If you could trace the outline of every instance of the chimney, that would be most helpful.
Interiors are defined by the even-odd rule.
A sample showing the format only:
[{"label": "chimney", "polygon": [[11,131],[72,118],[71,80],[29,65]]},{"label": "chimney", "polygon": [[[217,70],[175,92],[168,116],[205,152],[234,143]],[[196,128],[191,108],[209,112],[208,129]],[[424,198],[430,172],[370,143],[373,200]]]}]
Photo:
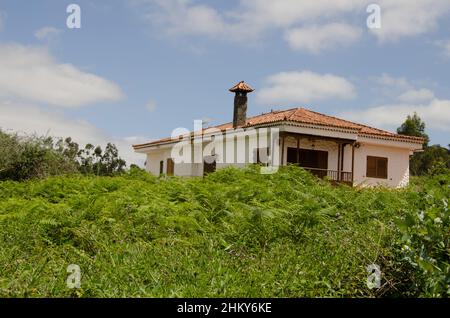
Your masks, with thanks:
[{"label": "chimney", "polygon": [[255,91],[250,86],[243,81],[241,81],[228,91],[235,93],[234,104],[233,127],[235,128],[239,126],[245,126],[246,122],[247,104],[247,94]]}]

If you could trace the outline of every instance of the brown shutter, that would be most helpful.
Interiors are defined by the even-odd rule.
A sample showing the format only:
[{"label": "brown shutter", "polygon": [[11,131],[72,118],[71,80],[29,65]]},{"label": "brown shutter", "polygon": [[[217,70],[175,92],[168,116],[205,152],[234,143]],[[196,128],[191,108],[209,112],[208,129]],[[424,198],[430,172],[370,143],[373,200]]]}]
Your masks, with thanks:
[{"label": "brown shutter", "polygon": [[368,156],[367,159],[367,166],[366,177],[376,178],[387,179],[388,177],[388,158],[387,158]]},{"label": "brown shutter", "polygon": [[377,174],[376,172],[377,168],[376,163],[376,157],[367,156],[367,168],[366,175],[367,177],[371,177],[375,178]]},{"label": "brown shutter", "polygon": [[167,175],[169,176],[173,176],[174,174],[174,162],[172,158],[168,158],[170,159],[167,159]]},{"label": "brown shutter", "polygon": [[387,179],[387,170],[388,162],[387,158],[378,158],[377,161],[377,177],[380,178]]}]

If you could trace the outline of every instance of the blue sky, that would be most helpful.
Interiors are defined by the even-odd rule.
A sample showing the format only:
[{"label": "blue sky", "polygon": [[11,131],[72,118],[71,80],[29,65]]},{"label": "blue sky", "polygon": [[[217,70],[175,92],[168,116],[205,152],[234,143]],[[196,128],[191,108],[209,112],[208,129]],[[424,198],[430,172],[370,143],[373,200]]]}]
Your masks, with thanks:
[{"label": "blue sky", "polygon": [[[210,119],[210,125],[231,121],[233,97],[228,88],[243,79],[256,89],[249,99],[249,114],[253,115],[276,109],[303,107],[393,131],[401,124],[407,114],[416,111],[424,118],[432,143],[450,144],[450,0],[383,0],[379,1],[351,0],[332,1],[270,0],[215,1],[173,0],[82,0],[74,1],[48,0],[31,1],[19,0],[0,0],[0,129],[72,137],[82,143],[89,142],[103,144],[108,141],[116,142],[127,161],[141,163],[143,158],[133,154],[130,144],[167,136],[177,127],[192,129],[194,119]],[[376,2],[381,7],[381,29],[367,28],[367,4]],[[66,8],[73,2],[81,7],[81,29],[68,29]]]}]

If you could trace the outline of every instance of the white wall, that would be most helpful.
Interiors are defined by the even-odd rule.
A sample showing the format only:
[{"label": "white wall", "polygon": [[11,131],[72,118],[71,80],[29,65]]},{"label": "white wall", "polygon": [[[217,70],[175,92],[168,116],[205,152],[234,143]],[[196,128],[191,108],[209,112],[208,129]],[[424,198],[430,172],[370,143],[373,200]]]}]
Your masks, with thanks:
[{"label": "white wall", "polygon": [[[367,186],[382,185],[396,188],[406,186],[409,181],[409,161],[410,149],[372,144],[365,142],[359,148],[355,148],[354,179],[354,185]],[[312,147],[313,141],[307,138],[301,138],[300,143],[300,148],[328,151],[328,169],[333,170],[337,170],[338,154],[338,146],[334,141],[318,140],[314,140],[314,148]],[[384,179],[370,178],[366,177],[366,172],[367,156],[388,157],[388,179]],[[171,148],[153,149],[147,156],[147,161],[146,170],[157,176],[159,175],[160,160],[164,161],[164,173],[167,173],[167,159],[171,157]],[[203,176],[203,163],[195,163],[193,164],[175,164],[175,175],[180,176]],[[344,148],[344,171],[352,171],[352,147],[349,145]],[[295,138],[286,138],[285,143],[284,165],[286,163],[287,157],[287,148],[290,147],[296,148],[297,143]],[[238,167],[244,167],[246,163],[233,164],[221,163],[218,159],[217,170],[232,165]],[[219,160],[221,155],[223,161],[223,154],[219,154]]]},{"label": "white wall", "polygon": [[[398,148],[362,143],[360,147],[355,149],[355,166],[354,177],[355,185],[364,186],[371,186],[380,185],[397,188],[406,186],[409,181],[409,158],[410,150],[405,148]],[[388,158],[388,178],[384,179],[372,178],[366,177],[367,160],[367,156],[375,156]]]},{"label": "white wall", "polygon": [[169,158],[170,151],[167,149],[157,149],[147,153],[146,168],[146,170],[154,175],[158,176],[160,171],[160,161],[162,160],[164,165],[163,169],[164,173],[166,172],[167,168],[167,158]]}]

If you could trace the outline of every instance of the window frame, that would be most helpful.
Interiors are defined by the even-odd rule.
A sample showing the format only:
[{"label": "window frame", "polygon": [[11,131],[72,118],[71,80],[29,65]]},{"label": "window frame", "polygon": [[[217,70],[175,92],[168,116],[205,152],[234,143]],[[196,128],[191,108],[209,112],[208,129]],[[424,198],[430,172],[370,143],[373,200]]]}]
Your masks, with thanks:
[{"label": "window frame", "polygon": [[[371,178],[382,179],[387,180],[388,178],[388,174],[389,170],[388,168],[389,158],[385,157],[373,156],[369,156],[368,154],[366,161],[366,177]],[[374,166],[375,172],[373,175],[369,169],[369,160],[374,160]],[[378,163],[382,161],[384,162],[385,170],[379,171],[380,167]]]}]

